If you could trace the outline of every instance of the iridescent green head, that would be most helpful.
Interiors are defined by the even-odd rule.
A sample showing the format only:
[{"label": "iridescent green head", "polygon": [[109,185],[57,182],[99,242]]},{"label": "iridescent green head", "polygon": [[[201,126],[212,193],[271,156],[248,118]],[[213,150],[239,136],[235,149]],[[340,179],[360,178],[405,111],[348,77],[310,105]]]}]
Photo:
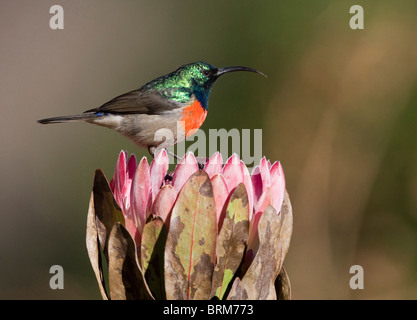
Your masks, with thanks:
[{"label": "iridescent green head", "polygon": [[251,68],[238,66],[238,67],[217,68],[206,62],[199,61],[181,66],[180,68],[169,74],[158,78],[145,86],[151,86],[152,89],[162,90],[170,94],[170,99],[180,102],[186,102],[194,95],[204,108],[208,110],[208,101],[212,86],[219,77],[225,73],[237,71],[245,71],[254,72],[265,76],[264,74],[257,70]]}]

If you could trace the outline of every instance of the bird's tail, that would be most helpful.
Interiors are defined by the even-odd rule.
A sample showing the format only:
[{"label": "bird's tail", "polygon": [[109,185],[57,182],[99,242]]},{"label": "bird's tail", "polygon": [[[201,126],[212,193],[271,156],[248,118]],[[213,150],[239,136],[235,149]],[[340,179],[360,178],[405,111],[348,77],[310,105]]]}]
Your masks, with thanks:
[{"label": "bird's tail", "polygon": [[43,119],[36,121],[39,123],[44,124],[59,123],[77,121],[84,121],[95,118],[96,118],[98,114],[90,112],[92,113],[86,113],[77,115],[61,116]]}]

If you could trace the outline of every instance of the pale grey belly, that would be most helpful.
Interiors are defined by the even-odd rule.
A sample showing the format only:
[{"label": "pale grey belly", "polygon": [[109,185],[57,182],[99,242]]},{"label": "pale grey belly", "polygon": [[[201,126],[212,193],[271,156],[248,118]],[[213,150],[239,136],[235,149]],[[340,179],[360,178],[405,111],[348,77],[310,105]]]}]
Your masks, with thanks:
[{"label": "pale grey belly", "polygon": [[148,148],[152,147],[157,148],[169,147],[185,139],[181,124],[177,122],[181,116],[180,110],[174,110],[162,115],[149,115],[145,114],[135,115],[108,115],[92,120],[92,123],[112,129],[119,132],[133,141],[139,146]]}]

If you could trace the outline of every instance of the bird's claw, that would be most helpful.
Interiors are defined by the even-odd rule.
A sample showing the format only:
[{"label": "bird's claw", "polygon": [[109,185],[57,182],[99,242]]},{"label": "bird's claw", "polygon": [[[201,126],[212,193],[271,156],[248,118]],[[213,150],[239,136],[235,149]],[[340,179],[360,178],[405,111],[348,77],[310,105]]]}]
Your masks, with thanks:
[{"label": "bird's claw", "polygon": [[197,162],[199,170],[203,170],[205,166],[205,164],[200,162]]}]

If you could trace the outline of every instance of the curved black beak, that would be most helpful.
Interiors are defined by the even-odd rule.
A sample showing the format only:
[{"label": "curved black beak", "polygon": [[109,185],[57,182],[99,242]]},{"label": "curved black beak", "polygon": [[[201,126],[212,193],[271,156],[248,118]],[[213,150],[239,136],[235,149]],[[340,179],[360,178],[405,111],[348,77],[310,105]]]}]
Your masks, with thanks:
[{"label": "curved black beak", "polygon": [[216,78],[226,73],[240,71],[245,71],[257,73],[265,77],[267,77],[266,75],[259,71],[255,69],[247,67],[239,66],[233,66],[235,67],[218,68],[216,74],[215,73]]}]

